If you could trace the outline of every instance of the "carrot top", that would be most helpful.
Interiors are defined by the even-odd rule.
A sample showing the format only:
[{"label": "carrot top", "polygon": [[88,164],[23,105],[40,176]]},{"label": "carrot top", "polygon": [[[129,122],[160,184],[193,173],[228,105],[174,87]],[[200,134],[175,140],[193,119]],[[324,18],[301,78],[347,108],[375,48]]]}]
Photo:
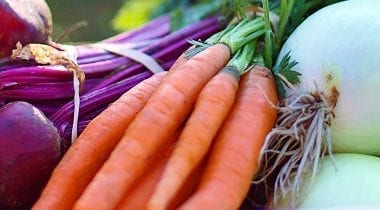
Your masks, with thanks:
[{"label": "carrot top", "polygon": [[[263,18],[255,16],[253,17],[246,17],[239,21],[233,21],[223,30],[213,35],[203,42],[192,40],[189,42],[195,46],[195,47],[188,50],[185,54],[189,57],[193,57],[196,54],[215,44],[220,43],[227,45],[230,49],[231,54],[233,55],[236,53],[246,44],[261,37],[261,36],[265,34],[265,22]],[[256,41],[255,48],[256,48],[258,44]]]}]

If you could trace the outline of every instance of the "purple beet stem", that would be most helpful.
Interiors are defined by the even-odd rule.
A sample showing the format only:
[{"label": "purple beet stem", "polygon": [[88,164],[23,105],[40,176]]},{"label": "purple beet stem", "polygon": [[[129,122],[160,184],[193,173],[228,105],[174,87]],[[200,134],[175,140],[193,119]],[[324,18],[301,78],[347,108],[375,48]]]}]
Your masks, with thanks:
[{"label": "purple beet stem", "polygon": [[[168,45],[161,50],[153,54],[152,57],[159,61],[165,62],[169,60],[178,58],[189,46],[188,39],[201,39],[205,38],[211,34],[216,32],[221,29],[219,25],[212,22],[217,20],[216,19],[212,19],[211,25],[202,29],[198,31],[193,32],[192,34],[184,33],[177,36],[172,36],[170,40],[165,40],[160,43],[165,43]],[[108,85],[118,81],[130,75],[130,71],[136,71],[137,68],[141,71],[145,69],[141,64],[136,64],[131,67],[117,73],[109,77],[97,85],[94,90],[105,87]],[[173,44],[167,44],[171,42]]]},{"label": "purple beet stem", "polygon": [[[143,80],[149,78],[153,73],[146,71],[141,73],[137,74],[103,88],[86,94],[81,96],[80,115],[80,120],[82,120],[82,116],[97,109],[102,106],[106,105],[120,97],[124,93],[137,84]],[[72,126],[67,123],[71,123],[73,114],[73,101],[71,101],[63,106],[55,113],[51,117],[52,120],[57,127],[62,131],[68,126],[68,127]],[[163,65],[164,68],[168,69],[176,60],[173,60]]]},{"label": "purple beet stem", "polygon": [[[163,50],[169,55],[175,52],[166,50],[166,48],[170,48],[170,49],[178,47],[177,44],[183,44],[181,43],[177,43],[189,39],[197,39],[208,36],[221,28],[221,24],[218,24],[218,17],[211,17],[193,25],[186,27],[166,36],[160,40],[157,44],[153,44],[142,49],[141,51],[150,55],[159,60],[160,58],[158,58],[153,55]],[[87,75],[99,74],[106,73],[115,68],[115,66],[126,66],[131,65],[136,63],[128,58],[122,57],[112,59],[108,60],[90,64],[81,65]],[[104,85],[102,84],[98,87],[103,87]],[[109,82],[105,82],[106,84],[110,84]]]},{"label": "purple beet stem", "polygon": [[[0,68],[0,100],[6,103],[9,100],[24,99],[33,101],[44,97],[49,101],[36,101],[36,106],[46,111],[62,135],[67,136],[70,132],[73,113],[73,102],[71,98],[73,93],[72,84],[72,73],[60,66],[32,66],[28,63],[24,64],[11,63],[5,65],[11,69]],[[124,57],[113,54],[104,50],[84,45],[76,46],[79,55],[78,62],[86,75],[85,87],[82,91],[80,110],[79,132],[81,132],[94,117],[125,92],[143,80],[153,75],[144,66]],[[174,62],[189,46],[188,39],[204,39],[220,30],[225,24],[218,21],[218,17],[211,17],[172,33],[170,33],[170,21],[168,16],[162,16],[140,28],[130,32],[126,32],[102,41],[102,42],[132,45],[136,49],[153,56],[167,71]]]},{"label": "purple beet stem", "polygon": [[[103,105],[112,101],[119,97],[123,93],[131,88],[143,80],[151,76],[151,72],[142,72],[142,73],[132,76],[124,80],[99,90],[85,94],[80,97],[81,102],[80,107],[80,116],[85,114],[99,106]],[[51,117],[51,119],[57,127],[60,132],[62,133],[69,122],[72,120],[74,103],[71,101],[63,106],[55,113]]]},{"label": "purple beet stem", "polygon": [[[14,100],[35,101],[43,101],[47,100],[49,101],[59,99],[67,99],[72,98],[74,92],[72,82],[66,81],[61,82],[48,82],[20,84],[13,84],[0,90],[1,97],[7,100]],[[94,87],[98,83],[100,79],[88,79],[82,91],[85,92]]]},{"label": "purple beet stem", "polygon": [[[162,37],[170,33],[170,21],[169,16],[163,16],[154,20],[140,28],[132,31],[125,32],[110,38],[102,41],[106,43],[115,43],[120,44],[127,43],[140,42],[152,40]],[[92,57],[99,55],[110,54],[104,50],[98,49],[99,50],[90,49],[85,45],[83,46],[78,46],[78,60],[85,58]]]},{"label": "purple beet stem", "polygon": [[[141,47],[146,46],[151,42],[164,36],[170,33],[170,20],[169,16],[162,16],[155,19],[143,26],[137,29],[130,31],[124,32],[112,37],[102,41],[106,43],[112,43],[134,45],[136,49]],[[116,56],[106,51],[101,49],[90,48],[86,45],[78,45],[76,47],[78,54],[78,63],[81,64],[103,60]],[[14,61],[8,57],[1,59],[0,64],[0,71],[5,70],[12,68],[23,67],[30,65],[32,65],[28,62],[22,61]]]},{"label": "purple beet stem", "polygon": [[[158,60],[163,59],[163,55],[175,57],[175,52],[171,51],[179,46],[176,46],[183,44],[183,41],[189,38],[197,39],[199,38],[206,37],[220,28],[217,23],[217,17],[212,17],[193,25],[186,27],[163,38],[156,44],[147,47],[142,50],[146,53],[151,54]],[[10,82],[12,77],[17,78],[17,76],[36,75],[34,76],[40,75],[44,77],[51,77],[59,80],[65,78],[66,80],[71,78],[72,74],[60,66],[30,66],[26,67],[20,67],[0,72],[0,84],[1,82],[1,78],[6,78]],[[103,77],[116,69],[122,68],[136,63],[127,58],[112,55],[111,59],[103,60],[91,63],[86,63],[79,66],[85,71],[86,77],[90,78],[95,77]],[[95,52],[97,49],[90,48]],[[102,56],[110,56],[109,54]]]}]

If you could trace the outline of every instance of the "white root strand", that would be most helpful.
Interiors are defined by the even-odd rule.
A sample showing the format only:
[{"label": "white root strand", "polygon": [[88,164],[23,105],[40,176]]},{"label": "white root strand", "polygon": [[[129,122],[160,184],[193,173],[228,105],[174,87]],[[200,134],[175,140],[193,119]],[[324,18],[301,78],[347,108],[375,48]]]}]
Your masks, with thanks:
[{"label": "white root strand", "polygon": [[318,92],[315,94],[300,94],[296,92],[293,96],[284,99],[278,108],[279,114],[275,128],[268,134],[263,147],[261,157],[261,173],[259,179],[254,183],[261,182],[266,182],[266,180],[280,165],[280,169],[274,184],[274,191],[273,204],[276,205],[280,198],[290,193],[291,203],[291,207],[295,207],[302,197],[300,196],[306,192],[301,192],[304,174],[311,173],[311,184],[318,172],[318,164],[321,157],[327,154],[332,155],[331,133],[330,127],[333,116],[332,108],[327,102],[323,94]]}]

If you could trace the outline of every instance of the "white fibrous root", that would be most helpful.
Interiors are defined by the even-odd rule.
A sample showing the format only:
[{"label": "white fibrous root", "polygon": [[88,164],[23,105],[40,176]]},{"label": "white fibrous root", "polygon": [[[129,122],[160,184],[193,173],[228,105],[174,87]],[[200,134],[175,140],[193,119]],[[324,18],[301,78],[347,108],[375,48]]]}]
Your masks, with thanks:
[{"label": "white fibrous root", "polygon": [[258,182],[264,181],[273,173],[278,173],[274,185],[274,189],[273,204],[276,204],[279,198],[284,197],[286,194],[291,193],[291,207],[295,207],[300,198],[304,174],[311,171],[311,181],[315,177],[318,170],[318,165],[320,158],[328,154],[332,157],[331,129],[330,128],[331,122],[334,117],[333,107],[335,107],[337,98],[339,94],[335,87],[331,92],[332,96],[328,98],[321,92],[317,91],[311,94],[304,94],[296,93],[284,99],[278,108],[279,112],[276,125],[267,136],[262,150],[261,159],[261,173]]}]

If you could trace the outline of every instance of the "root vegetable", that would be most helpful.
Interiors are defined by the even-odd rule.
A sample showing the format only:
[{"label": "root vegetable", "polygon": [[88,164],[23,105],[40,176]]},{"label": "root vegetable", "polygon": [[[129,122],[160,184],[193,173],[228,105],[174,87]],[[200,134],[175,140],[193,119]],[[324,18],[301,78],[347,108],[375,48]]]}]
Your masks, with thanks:
[{"label": "root vegetable", "polygon": [[0,3],[0,58],[10,55],[12,49],[16,48],[16,43],[19,42],[23,45],[31,43],[48,43],[50,40],[50,36],[52,33],[52,16],[49,8],[47,4],[44,0],[2,0]]},{"label": "root vegetable", "polygon": [[29,208],[34,203],[48,179],[53,169],[60,159],[60,147],[61,139],[56,128],[45,116],[42,112],[30,104],[25,102],[18,101],[4,105],[0,110],[0,209],[20,209]]}]

